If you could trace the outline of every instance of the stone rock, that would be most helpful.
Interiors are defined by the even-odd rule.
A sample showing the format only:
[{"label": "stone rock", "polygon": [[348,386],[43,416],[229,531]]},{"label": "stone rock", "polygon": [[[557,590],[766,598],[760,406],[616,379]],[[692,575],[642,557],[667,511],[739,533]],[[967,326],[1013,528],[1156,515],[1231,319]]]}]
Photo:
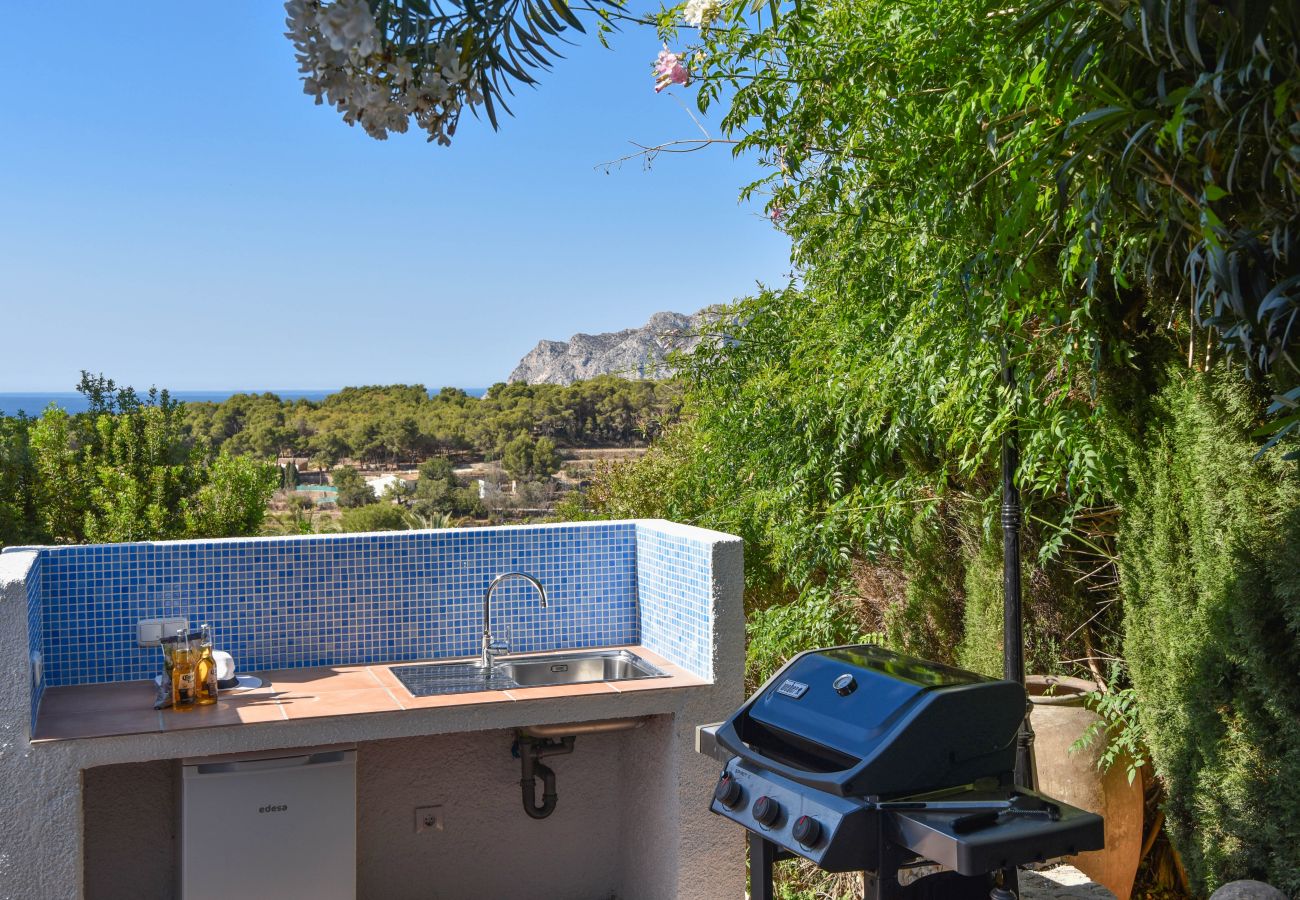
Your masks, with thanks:
[{"label": "stone rock", "polygon": [[1210,900],[1287,900],[1286,895],[1280,890],[1265,883],[1253,880],[1241,880],[1225,884],[1220,887],[1211,895]]},{"label": "stone rock", "polygon": [[508,381],[532,384],[566,384],[603,375],[614,375],[631,379],[659,379],[672,375],[665,362],[672,351],[692,352],[702,339],[695,333],[707,319],[709,310],[691,315],[662,311],[653,315],[645,326],[610,333],[573,335],[568,341],[543,340],[521,360],[509,377]]},{"label": "stone rock", "polygon": [[1092,881],[1082,872],[1067,863],[1038,871],[1021,870],[1019,876],[1020,900],[1115,900],[1115,895],[1103,886]]}]

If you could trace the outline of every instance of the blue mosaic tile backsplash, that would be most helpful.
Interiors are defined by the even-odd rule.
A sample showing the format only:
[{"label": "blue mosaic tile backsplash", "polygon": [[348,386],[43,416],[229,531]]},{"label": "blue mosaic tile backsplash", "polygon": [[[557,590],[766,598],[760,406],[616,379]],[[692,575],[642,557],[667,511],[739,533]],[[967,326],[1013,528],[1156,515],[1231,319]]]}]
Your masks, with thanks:
[{"label": "blue mosaic tile backsplash", "polygon": [[644,522],[637,525],[636,546],[642,644],[701,677],[712,678],[713,630],[712,594],[712,545],[695,530]]},{"label": "blue mosaic tile backsplash", "polygon": [[159,650],[135,645],[135,623],[141,618],[178,617],[214,624],[218,645],[234,654],[241,671],[472,656],[478,652],[484,587],[496,574],[517,569],[538,576],[546,585],[551,605],[543,611],[532,587],[520,579],[504,582],[493,597],[493,629],[509,633],[512,652],[522,652],[641,643],[701,677],[712,678],[713,533],[653,520],[413,532],[34,548],[39,555],[26,576],[28,648],[43,652],[45,679],[32,694],[33,721],[43,687],[149,678],[161,667]]},{"label": "blue mosaic tile backsplash", "polygon": [[638,643],[640,637],[637,600],[638,537],[635,523],[623,522],[392,533],[57,547],[41,548],[38,601],[28,625],[42,635],[48,686],[141,679],[156,675],[161,664],[159,649],[135,646],[136,620],[174,615],[214,625],[217,646],[233,653],[240,671],[468,656],[478,652],[484,587],[498,573],[517,569],[537,576],[547,588],[551,606],[543,611],[533,588],[519,578],[502,583],[493,597],[494,629],[509,626],[512,652]]},{"label": "blue mosaic tile backsplash", "polygon": [[[27,630],[29,654],[39,651],[43,653],[44,620],[43,613],[43,586],[41,557],[38,553],[24,580],[27,592]],[[43,679],[33,685],[31,701],[30,721],[34,730],[37,713],[45,684]]]}]

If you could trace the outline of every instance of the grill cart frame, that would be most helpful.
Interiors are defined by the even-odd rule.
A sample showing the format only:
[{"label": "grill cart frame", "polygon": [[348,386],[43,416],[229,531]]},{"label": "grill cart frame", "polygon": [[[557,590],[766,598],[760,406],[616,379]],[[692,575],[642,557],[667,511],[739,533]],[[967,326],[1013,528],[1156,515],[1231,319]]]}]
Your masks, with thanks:
[{"label": "grill cart frame", "polygon": [[[746,828],[751,856],[751,900],[773,900],[772,867],[777,861],[799,856],[831,872],[862,872],[867,900],[1015,898],[1017,865],[1102,847],[1102,817],[1065,805],[1014,782],[1025,696],[1023,686],[866,645],[811,650],[793,658],[724,722],[698,729],[696,749],[724,763],[710,809]],[[898,871],[929,861],[945,868],[902,886]]]}]

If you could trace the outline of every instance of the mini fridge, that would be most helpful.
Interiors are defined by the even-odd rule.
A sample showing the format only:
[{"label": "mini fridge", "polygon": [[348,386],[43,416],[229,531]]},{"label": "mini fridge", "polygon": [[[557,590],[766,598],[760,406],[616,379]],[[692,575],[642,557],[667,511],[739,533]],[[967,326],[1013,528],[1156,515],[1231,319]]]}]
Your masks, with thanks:
[{"label": "mini fridge", "polygon": [[314,900],[354,900],[356,891],[356,750],[349,747],[182,760],[180,824],[181,846],[180,875],[182,900],[234,900],[238,898],[310,898]]}]

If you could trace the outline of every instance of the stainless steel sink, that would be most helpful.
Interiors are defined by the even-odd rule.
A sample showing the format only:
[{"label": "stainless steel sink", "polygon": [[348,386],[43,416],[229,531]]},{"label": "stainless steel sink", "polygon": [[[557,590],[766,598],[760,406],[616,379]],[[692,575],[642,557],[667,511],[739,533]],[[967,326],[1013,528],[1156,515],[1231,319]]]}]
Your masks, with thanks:
[{"label": "stainless steel sink", "polygon": [[501,661],[499,665],[503,672],[520,686],[542,686],[663,677],[667,675],[641,658],[625,650],[591,653],[560,654]]},{"label": "stainless steel sink", "polygon": [[414,697],[519,688],[667,677],[667,674],[640,657],[626,650],[605,651],[579,651],[500,660],[490,672],[473,663],[440,663],[391,666],[391,670]]}]

